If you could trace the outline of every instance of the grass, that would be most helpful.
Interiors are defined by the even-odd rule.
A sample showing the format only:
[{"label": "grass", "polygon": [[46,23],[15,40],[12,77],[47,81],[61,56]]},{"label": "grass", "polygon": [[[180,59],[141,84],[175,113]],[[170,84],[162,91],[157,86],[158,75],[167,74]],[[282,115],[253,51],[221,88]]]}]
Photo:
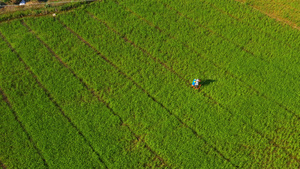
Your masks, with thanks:
[{"label": "grass", "polygon": [[[0,162],[11,168],[25,166],[40,168],[167,168],[295,168],[299,165],[299,111],[299,60],[296,56],[298,49],[297,36],[299,32],[282,25],[244,4],[233,1],[184,1],[153,0],[147,1],[125,0],[116,0],[93,3],[82,8],[54,16],[29,17],[0,24],[1,64],[0,72],[1,110],[4,122],[0,129],[0,133],[8,139],[1,139]],[[200,90],[195,90],[189,86],[194,78],[201,78],[202,86]],[[17,135],[13,134],[11,128],[16,128]],[[15,138],[22,141],[11,142]],[[296,36],[293,40],[290,35]],[[267,22],[269,26],[263,27]]]}]

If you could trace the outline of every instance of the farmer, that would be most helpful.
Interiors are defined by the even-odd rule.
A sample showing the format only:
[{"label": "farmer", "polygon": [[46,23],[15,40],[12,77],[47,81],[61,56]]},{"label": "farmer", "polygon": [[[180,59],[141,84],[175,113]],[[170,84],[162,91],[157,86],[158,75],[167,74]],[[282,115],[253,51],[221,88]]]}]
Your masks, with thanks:
[{"label": "farmer", "polygon": [[[197,89],[199,89],[201,85],[200,83],[200,79],[194,79],[192,84],[192,88],[193,87]],[[200,86],[199,87],[199,85],[200,85]]]}]

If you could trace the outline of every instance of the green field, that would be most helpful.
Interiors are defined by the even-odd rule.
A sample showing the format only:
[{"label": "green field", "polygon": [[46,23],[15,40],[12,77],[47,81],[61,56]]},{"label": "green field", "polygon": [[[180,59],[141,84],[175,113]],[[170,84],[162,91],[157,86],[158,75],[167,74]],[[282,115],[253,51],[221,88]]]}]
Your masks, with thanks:
[{"label": "green field", "polygon": [[[110,0],[99,2],[94,2],[66,12],[36,17],[27,17],[0,23],[0,167],[11,168],[132,168],[300,168],[300,58],[300,31],[283,24],[254,9],[246,3],[229,0]],[[194,78],[202,79],[200,91],[191,87]]]}]

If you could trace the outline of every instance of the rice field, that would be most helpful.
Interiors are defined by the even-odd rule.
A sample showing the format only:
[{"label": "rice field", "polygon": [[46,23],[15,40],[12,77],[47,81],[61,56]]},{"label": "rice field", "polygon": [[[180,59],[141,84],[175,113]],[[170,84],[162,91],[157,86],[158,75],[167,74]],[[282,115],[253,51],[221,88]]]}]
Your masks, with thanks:
[{"label": "rice field", "polygon": [[[192,0],[105,0],[100,2],[94,2],[76,9],[65,12],[37,17],[26,17],[0,23],[0,122],[0,167],[5,168],[205,168],[300,168],[300,87],[299,30],[282,23],[255,9],[251,5],[232,0],[221,1],[209,0],[196,1]],[[201,79],[202,85],[198,91],[191,87],[192,81],[197,78]]]}]

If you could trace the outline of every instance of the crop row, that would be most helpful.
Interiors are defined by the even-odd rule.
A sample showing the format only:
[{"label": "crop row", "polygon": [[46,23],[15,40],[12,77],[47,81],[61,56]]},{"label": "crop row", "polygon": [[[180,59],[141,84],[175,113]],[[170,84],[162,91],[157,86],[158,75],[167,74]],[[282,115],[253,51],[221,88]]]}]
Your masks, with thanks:
[{"label": "crop row", "polygon": [[[12,168],[18,168],[19,165],[25,168],[37,168],[43,166],[43,162],[42,157],[38,154],[38,150],[35,147],[33,142],[31,142],[26,130],[16,114],[16,112],[12,109],[11,104],[6,95],[0,88],[0,119],[1,123],[0,132],[1,137],[0,138],[0,151],[1,163],[3,163],[1,167],[3,168],[7,167]],[[0,48],[1,58],[0,56],[1,63],[0,70],[1,72],[6,65],[6,61],[2,61],[5,57],[10,58],[10,57],[15,58],[14,54],[10,50],[10,49],[0,37]],[[0,74],[0,80],[1,82],[5,79],[3,74]],[[13,153],[17,151],[19,153]],[[11,64],[14,65],[13,61]],[[0,82],[0,87],[2,85]]]},{"label": "crop row", "polygon": [[[28,32],[24,26],[17,22],[11,24],[15,24],[18,28],[19,34],[29,37],[30,41],[24,43],[31,43],[32,47],[26,47],[28,51],[33,51],[37,48],[43,49],[42,53],[36,52],[33,55],[34,59],[30,59],[30,55],[26,55],[26,51],[20,54],[36,74],[42,84],[46,87],[64,112],[79,129],[84,137],[89,141],[93,148],[108,167],[118,167],[125,166],[129,167],[136,166],[138,164],[148,163],[152,155],[150,152],[146,151],[142,144],[132,152],[128,152],[127,150],[133,143],[135,139],[126,126],[120,126],[120,119],[112,114],[108,108],[101,102],[100,102],[81,84],[80,79],[76,78],[58,59],[54,57],[52,53],[44,46],[40,42],[32,33]],[[92,52],[86,51],[85,48],[80,48],[80,54],[92,54]],[[19,45],[17,49],[20,50],[24,47],[20,42],[11,40],[13,44],[17,43]],[[86,58],[79,59],[77,64],[81,64],[84,68]],[[68,39],[64,39],[63,43],[69,43]],[[56,30],[54,26],[52,30]],[[103,74],[97,74],[100,76]]]},{"label": "crop row", "polygon": [[[153,44],[159,43],[160,39],[165,40],[166,37],[161,37],[161,36],[157,30],[155,34],[153,32],[155,30],[146,27],[144,23],[144,28],[140,28],[136,27],[135,29],[141,29],[131,33],[130,34],[126,34],[130,39],[134,39],[140,45],[144,47],[146,47],[150,46],[150,49],[156,49],[151,52],[155,55],[155,54],[164,53],[164,57],[161,59],[170,58],[172,59],[170,60],[174,60],[175,57],[183,56],[187,57],[192,54],[187,52],[184,53],[180,51],[180,47],[179,46],[177,49],[173,46],[168,48],[172,48],[172,52],[168,52],[168,49],[162,48],[168,45],[171,46],[170,41],[169,44],[165,41],[163,45],[166,45],[161,48],[155,48],[154,44],[151,48],[152,43]],[[125,28],[123,29],[118,29],[122,32],[123,36],[122,34],[123,37],[125,32],[124,30],[128,29],[132,29],[134,27],[131,25],[135,24],[132,18],[125,17],[121,18],[119,16],[115,18],[120,18],[119,20],[115,21],[110,21],[113,26],[120,28]],[[148,34],[147,37],[148,38],[136,40],[138,37],[145,37],[145,36],[144,32],[143,32],[139,31],[143,29],[148,29],[145,32],[151,32],[155,35]],[[194,57],[188,58],[193,61],[197,64],[197,59],[199,59],[200,55],[191,51],[193,53]],[[192,67],[187,71],[182,74],[191,74],[192,71],[193,73],[193,69],[197,69],[195,65],[194,67]],[[229,98],[224,100],[231,102],[233,98]],[[105,16],[101,16],[98,14],[99,19],[100,17],[105,18]],[[109,18],[111,16],[107,15],[105,15]],[[182,57],[179,60],[184,60]],[[121,23],[123,19],[124,23]],[[129,22],[126,25],[125,22]],[[172,61],[168,61],[173,64]],[[174,62],[178,63],[178,59],[177,61]],[[142,36],[137,36],[140,34]],[[122,26],[123,27],[118,27],[118,26]],[[221,74],[219,73],[214,73],[217,74]],[[151,38],[150,40],[150,36],[152,36]],[[153,41],[155,42],[157,43],[153,43]],[[185,48],[183,47],[181,46],[181,48]],[[228,86],[224,86],[224,88],[226,87]],[[243,91],[240,93],[244,93]],[[175,41],[172,42],[176,43]],[[181,66],[182,68],[182,65],[178,65]],[[106,13],[108,13],[107,10]],[[223,94],[222,97],[224,97]],[[117,11],[120,12],[122,11]],[[209,70],[211,69],[206,69]],[[222,86],[224,85],[223,83]]]},{"label": "crop row", "polygon": [[[298,79],[298,73],[295,73],[300,70],[296,67],[286,63],[284,59],[277,62],[286,66],[282,69],[294,67],[295,71],[293,73],[279,70],[276,68],[279,66],[274,66],[275,63],[270,64],[261,60],[261,59],[253,56],[249,53],[236,47],[235,45],[219,37],[216,33],[212,34],[207,30],[200,27],[186,18],[177,14],[177,12],[166,7],[162,4],[155,2],[147,1],[148,5],[140,5],[134,2],[130,5],[130,1],[126,1],[126,3],[132,10],[136,10],[139,14],[144,16],[148,20],[149,20],[159,27],[159,28],[176,37],[193,48],[200,53],[205,53],[218,64],[237,75],[242,79],[263,93],[270,97],[275,97],[275,100],[289,108],[294,108],[294,112],[299,109],[299,98],[297,94],[300,91],[291,84],[295,84],[297,86],[298,81],[293,79]],[[157,13],[154,15],[152,14],[146,15],[145,8],[147,9],[148,13]],[[242,35],[246,38],[251,38],[246,33]],[[233,37],[240,37],[237,32]],[[213,16],[209,19],[213,21]],[[233,27],[231,31],[237,29]],[[219,15],[214,17],[218,19]],[[205,10],[197,10],[201,12]],[[214,11],[211,15],[215,15]],[[220,24],[223,22],[218,22],[216,23]],[[205,15],[209,16],[209,13]],[[251,37],[252,39],[257,37]],[[213,27],[218,27],[213,25]]]},{"label": "crop row", "polygon": [[241,3],[234,0],[217,1],[211,0],[203,0],[195,3],[204,3],[209,5],[219,11],[223,13],[223,15],[229,16],[238,21],[251,27],[256,29],[262,33],[270,37],[274,40],[281,42],[291,47],[296,50],[299,50],[299,44],[295,42],[300,40],[299,34],[298,30],[294,29],[288,25],[284,25],[280,23],[274,19],[269,17],[244,3]]},{"label": "crop row", "polygon": [[[208,54],[208,59],[212,61],[213,61],[215,65],[216,63],[220,65],[220,63],[227,59],[229,61],[233,62],[237,60],[238,60],[239,63],[242,62],[241,64],[235,64],[231,63],[232,67],[236,69],[240,72],[246,74],[250,74],[247,72],[250,68],[252,75],[251,73],[250,78],[243,80],[244,82],[248,83],[249,80],[253,83],[256,84],[260,85],[260,87],[265,87],[262,89],[266,88],[265,85],[267,79],[254,79],[257,77],[253,75],[253,73],[258,73],[261,77],[262,72],[257,70],[257,69],[261,69],[258,64],[256,65],[253,64],[252,61],[255,61],[255,58],[247,58],[246,63],[246,64],[241,61],[245,61],[238,58],[230,58],[224,57],[214,58],[214,55]],[[287,85],[285,88],[289,87],[292,92],[284,94],[287,95],[294,95],[294,98],[298,99],[297,94],[297,92],[293,92],[296,90],[295,89],[292,85],[291,87],[286,84],[283,85]],[[185,25],[182,23],[178,23],[179,21],[174,22],[172,27],[177,29],[177,23],[181,25]],[[196,52],[199,51],[198,53],[200,53],[205,56],[207,56],[207,54],[203,54],[200,49],[195,49]],[[169,32],[175,32],[175,30],[171,30],[169,31],[166,27],[166,32],[167,36]],[[281,72],[282,76],[285,76],[284,80],[288,78],[289,76]],[[268,68],[266,64],[261,63],[265,70],[266,69]],[[156,26],[154,27],[159,29],[159,31],[165,30],[160,27]],[[247,70],[242,72],[237,68],[242,68]],[[289,83],[297,82],[291,78],[287,80],[294,81]],[[164,8],[163,7],[159,7],[156,6],[156,8],[152,10]],[[169,13],[165,10],[162,15],[164,14],[166,15]],[[179,33],[182,34],[186,34],[183,30],[185,29],[180,29],[183,31]],[[227,65],[224,65],[223,69],[227,70],[224,68],[228,67],[228,63]],[[290,104],[290,105],[298,107],[298,105],[296,104]],[[269,72],[264,75],[265,76],[270,76]],[[258,92],[263,93],[262,90],[256,91],[258,90],[253,90]],[[189,45],[190,49],[194,46],[192,45],[193,44]],[[139,7],[138,10],[143,10],[143,8]],[[163,20],[163,23],[166,23],[168,21]],[[282,105],[281,104],[277,102],[280,102],[275,100],[278,104],[278,105]],[[282,87],[281,90],[276,91],[279,92],[284,89]],[[155,20],[155,18],[150,18],[151,20]],[[221,51],[217,48],[216,49],[217,51]],[[200,39],[203,41],[204,37]],[[148,42],[142,41],[146,44]],[[175,56],[179,54],[174,53]],[[126,1],[127,4],[130,1]],[[163,25],[165,27],[169,25]],[[193,35],[197,36],[197,33]],[[217,59],[223,59],[221,60],[215,60]],[[252,64],[252,67],[250,67],[250,64]],[[273,86],[270,85],[272,84],[268,84],[274,88]],[[213,50],[215,49],[209,49],[211,50],[209,51]],[[288,101],[292,100],[294,99],[290,99]],[[148,5],[146,6],[150,6],[152,5]],[[150,17],[152,16],[148,16],[148,18]],[[156,50],[160,50],[158,49],[156,48]],[[274,81],[274,77],[272,80]],[[264,92],[267,90],[263,90]],[[133,13],[136,15],[138,14]],[[143,17],[142,19],[145,20]],[[146,20],[148,23],[149,21]],[[183,44],[186,46],[188,45]],[[272,73],[275,74],[276,72]],[[249,86],[252,88],[254,87]],[[177,33],[176,36],[178,35]],[[243,64],[245,65],[240,65]],[[221,66],[216,66],[219,67]],[[277,75],[280,73],[276,74]]]},{"label": "crop row", "polygon": [[[181,5],[179,1],[159,0],[165,3],[171,4],[172,8],[176,9],[181,12],[186,16],[193,19],[197,23],[204,25],[218,34],[224,37],[223,40],[230,42],[232,42],[249,51],[258,59],[262,59],[267,62],[278,68],[282,71],[285,71],[290,74],[294,75],[295,79],[299,77],[298,74],[300,73],[299,64],[299,59],[296,58],[298,51],[290,48],[286,45],[281,42],[275,41],[268,36],[253,28],[241,23],[233,18],[225,15],[221,12],[202,2],[194,3],[189,3],[189,5]],[[184,35],[186,37],[182,39],[186,41],[191,37]],[[252,57],[251,56],[248,52],[248,57]],[[146,1],[149,3],[151,1]],[[225,52],[222,54],[226,54]]]},{"label": "crop row", "polygon": [[[51,19],[53,18],[44,18],[40,20],[28,20],[27,23],[35,30],[34,28],[38,29],[38,25],[45,25],[39,28],[39,37],[45,41],[73,70],[81,78],[102,97],[117,114],[121,117],[125,124],[129,126],[148,146],[172,166],[177,166],[182,162],[184,166],[203,165],[201,166],[210,165],[215,166],[229,164],[224,162],[219,156],[214,161],[212,156],[218,156],[213,150],[205,145],[204,141],[196,137],[190,129],[182,126],[175,116],[170,114],[154,100],[145,93],[135,82],[128,79],[128,75],[124,74],[120,77],[119,69],[108,61],[107,62],[100,56],[91,57],[85,54],[75,57],[81,47],[87,46],[73,35],[58,22]],[[120,39],[115,39],[111,37],[107,37],[106,33],[101,29],[96,29],[89,21],[82,18],[80,20],[85,22],[75,22],[67,20],[74,18],[71,15],[67,16],[62,15],[60,19],[77,32],[76,26],[89,24],[89,30],[95,29],[100,33],[96,34],[84,34],[91,38],[96,38],[102,43],[97,43],[97,46],[92,45],[96,48],[102,47],[103,49],[98,51],[101,53],[105,49],[116,50],[119,52],[108,54],[114,56],[123,53],[129,53],[126,57],[130,57],[133,49],[130,48],[130,45],[125,48],[126,43],[118,44],[118,47],[109,45],[115,41],[120,41]],[[185,162],[185,155],[190,153],[200,158],[190,163]],[[49,35],[45,30],[50,24],[57,28],[55,32]],[[86,57],[85,66],[73,64],[78,62]],[[70,44],[64,42],[58,39],[60,37],[68,37]],[[183,142],[182,138],[177,137],[183,134],[185,139],[189,139],[190,142]],[[76,46],[63,55],[60,51],[65,51],[73,46]],[[127,65],[128,62],[124,58],[120,61]],[[171,145],[181,143],[180,148]],[[139,64],[146,63],[142,59]],[[134,61],[128,58],[128,61],[132,62]],[[82,29],[80,34],[85,31]],[[88,73],[83,74],[84,70]],[[71,58],[67,60],[64,58]],[[105,46],[101,44],[106,44]]]},{"label": "crop row", "polygon": [[[69,26],[77,32],[98,49],[106,55],[127,74],[131,75],[133,79],[139,84],[168,109],[186,123],[211,144],[218,150],[226,157],[233,161],[236,166],[244,163],[237,159],[244,158],[251,161],[245,152],[255,151],[258,155],[260,150],[253,148],[241,152],[239,145],[243,143],[259,147],[258,145],[262,146],[268,146],[265,139],[258,139],[253,141],[249,138],[258,137],[253,130],[244,124],[235,116],[233,116],[217,105],[211,104],[209,99],[197,94],[196,92],[192,92],[190,88],[186,88],[186,83],[175,74],[167,70],[161,65],[150,58],[138,49],[132,50],[130,57],[126,57],[127,53],[125,49],[119,49],[121,45],[119,41],[114,38],[119,35],[114,35],[112,30],[106,30],[104,34],[99,31],[106,27],[100,22],[96,22],[86,17],[84,13],[79,13],[77,16],[73,14],[62,16],[62,19],[68,18],[67,22],[72,23],[78,22],[78,25],[73,24]],[[123,16],[124,12],[115,9],[119,7],[105,5],[101,7],[98,6],[94,9],[101,9],[106,15],[105,17],[121,19],[115,22],[121,25],[125,25],[124,30],[132,31],[131,41],[138,39],[140,42],[146,39],[140,39],[139,32],[143,28],[143,35],[147,37],[148,45],[152,44],[159,45],[164,42],[151,41],[150,38],[162,36],[163,35],[154,35],[150,37],[146,32],[153,32],[145,27],[141,28],[142,24],[138,20],[131,22]],[[96,25],[96,26],[84,31],[84,25]],[[123,51],[122,57],[118,54],[113,55],[119,51]],[[108,39],[112,39],[113,43],[107,43]],[[230,158],[236,154],[234,161]],[[108,35],[107,39],[103,39],[104,35]],[[229,119],[234,121],[227,124]],[[240,130],[244,130],[242,136]],[[93,34],[93,38],[88,36]],[[135,48],[132,44],[130,48]],[[233,138],[234,134],[237,138]],[[109,11],[110,8],[114,10]],[[154,65],[151,70],[152,64]],[[96,15],[100,16],[101,14]]]},{"label": "crop row", "polygon": [[[87,167],[99,167],[103,166],[98,160],[96,154],[92,152],[90,147],[86,144],[84,140],[72,126],[68,122],[63,116],[59,109],[49,98],[43,89],[36,80],[30,70],[24,63],[25,63],[18,55],[14,54],[10,54],[11,57],[5,57],[1,54],[1,59],[4,66],[1,66],[1,87],[6,94],[20,122],[22,122],[26,131],[31,138],[31,142],[36,146],[45,161],[45,167],[51,167],[56,168],[59,166],[65,166],[65,168],[78,166]],[[19,28],[20,25],[14,22],[6,24],[2,24],[0,29],[5,36],[10,37],[6,40],[25,44],[12,43],[19,48],[15,49],[18,54],[22,50],[22,56],[28,54],[28,58],[36,56],[39,57],[44,57],[38,53],[44,53],[44,50],[35,47],[39,47],[30,36],[26,36]],[[25,50],[28,49],[25,45],[32,45],[32,50]],[[23,35],[24,40],[20,42],[19,38]],[[26,52],[35,52],[37,55],[31,53],[30,55]],[[7,43],[4,47],[8,48]],[[37,168],[44,167],[42,166],[38,166]],[[21,158],[20,158],[20,160],[26,160]],[[32,161],[33,165],[36,163]]]},{"label": "crop row", "polygon": [[281,24],[287,24],[296,29],[299,29],[300,24],[298,23],[299,19],[299,15],[297,15],[299,12],[300,7],[299,3],[298,3],[294,1],[290,1],[280,0],[275,2],[271,0],[264,0],[266,1],[258,0],[255,1],[251,0],[247,0],[247,5],[248,5],[254,8],[262,13],[264,13],[277,20],[280,22],[284,22]]},{"label": "crop row", "polygon": [[[252,92],[244,88],[242,84],[237,82],[229,77],[221,70],[217,70],[213,65],[206,62],[205,60],[201,59],[191,51],[187,50],[183,46],[171,39],[166,40],[168,37],[161,35],[159,31],[149,28],[132,16],[121,10],[116,5],[110,4],[99,4],[96,9],[102,9],[100,10],[92,10],[95,8],[88,8],[88,10],[93,12],[99,18],[103,19],[122,33],[122,36],[126,35],[128,39],[142,46],[148,50],[155,56],[166,62],[169,58],[168,64],[177,69],[180,74],[186,74],[189,79],[193,78],[199,71],[205,73],[204,78],[218,77],[218,82],[214,84],[215,88],[213,89],[207,86],[208,90],[214,90],[208,94],[212,94],[221,103],[231,107],[234,112],[250,124],[257,126],[262,130],[264,134],[268,135],[274,138],[275,129],[285,125],[289,124],[291,115],[292,114],[286,115],[286,111],[275,104],[256,95]],[[202,64],[195,73],[196,65],[200,62]],[[276,135],[284,136],[288,130],[281,133],[276,133]],[[271,112],[266,114],[254,114],[254,112]],[[290,153],[295,153],[294,149],[290,149]],[[274,110],[269,110],[269,107],[274,107]],[[277,142],[283,142],[281,137]],[[248,104],[252,105],[250,110]],[[272,123],[272,121],[276,121],[279,123]],[[98,11],[103,11],[104,15]],[[243,98],[245,95],[250,97]],[[288,139],[292,141],[293,137]],[[295,121],[298,119],[294,119],[291,121]],[[240,112],[243,113],[241,117]],[[116,14],[120,14],[117,17]],[[213,71],[210,73],[207,71]],[[282,123],[280,122],[284,119]]]},{"label": "crop row", "polygon": [[[21,125],[15,116],[13,109],[12,111],[7,104],[3,99],[3,95],[0,95],[0,118],[1,122],[0,135],[1,135],[0,140],[1,144],[0,145],[0,155],[1,159],[0,163],[0,167],[4,168],[4,166],[11,168],[17,168],[18,166],[22,166],[28,168],[36,168],[40,167],[44,165],[42,158],[37,151],[28,137],[25,130],[22,127],[22,123]],[[13,153],[17,151],[19,153]]]},{"label": "crop row", "polygon": [[[270,45],[264,42],[261,42],[264,40],[261,38],[259,39],[261,45],[257,45],[259,43],[256,38],[261,36],[257,36],[255,35],[260,35],[260,33],[256,31],[256,32],[249,34],[251,29],[249,26],[249,30],[243,29],[237,26],[238,25],[234,25],[229,29],[231,30],[231,34],[235,34],[242,33],[241,37],[249,38],[251,39],[251,43],[256,44],[259,48],[263,48],[262,52],[266,51],[265,47],[266,48],[273,47],[274,45],[275,44]],[[222,22],[218,22],[214,22],[214,21],[213,19],[204,17],[204,19],[202,18],[197,18],[199,22],[195,22],[197,23],[201,22],[199,20],[206,22],[211,22],[213,23],[207,23],[211,25],[207,25],[213,29],[217,29],[217,33],[220,33],[219,37],[220,37],[230,42],[226,36],[230,34],[222,31],[226,29],[224,29],[224,25],[220,25],[220,27],[216,26],[216,23],[220,24],[223,22],[227,24],[228,26],[228,23],[232,23],[233,21],[226,20],[222,18],[221,17]],[[290,72],[297,72],[297,64],[292,60],[294,59],[291,54],[291,50],[287,50],[290,52],[290,55],[281,58],[281,55],[274,57],[269,61],[276,65],[277,64],[284,63],[283,66],[284,69],[285,64],[291,63],[295,65],[295,69],[289,72],[287,73],[291,74]],[[208,11],[211,12],[211,13],[204,15],[202,14],[204,13],[200,13],[201,17],[205,16],[209,16],[209,14],[213,17],[215,17],[213,15],[219,16],[214,20],[219,20],[217,19],[222,13],[218,11],[212,11],[214,12]],[[276,50],[279,50],[283,51],[286,49],[282,47],[276,47]],[[274,51],[276,51],[273,49],[264,54],[266,56]],[[246,50],[248,51],[252,51],[257,49],[251,47]],[[238,36],[234,36],[236,35],[230,37],[233,38],[239,37],[238,39],[243,39]],[[270,39],[268,40],[267,37],[264,37],[265,41],[270,41]],[[259,56],[263,53],[259,52],[261,53],[256,53],[257,56]],[[255,51],[247,54],[251,54],[251,55],[255,54]],[[297,51],[292,51],[293,55],[295,55]],[[191,9],[183,9],[186,11],[191,11]],[[278,59],[277,61],[279,62],[276,63],[272,61],[275,60]],[[241,45],[238,46],[244,48],[246,47],[242,45]],[[190,8],[195,7],[192,5],[188,7]],[[197,10],[202,12],[206,10],[199,10],[199,9]],[[242,43],[237,41],[236,45],[237,44]],[[285,71],[286,70],[282,69],[279,70]],[[213,32],[215,31],[211,30],[209,31]],[[232,19],[234,18],[226,17]],[[240,30],[246,30],[244,31],[240,32],[242,31]],[[299,76],[295,76],[296,78]],[[238,23],[237,21],[235,24]],[[221,35],[222,33],[223,32],[223,35]],[[278,44],[280,44],[279,41]],[[210,10],[212,9],[207,9]],[[190,15],[193,16],[195,15]],[[244,24],[239,24],[242,25]],[[287,52],[282,52],[285,53]]]},{"label": "crop row", "polygon": [[[99,98],[99,101],[103,101],[99,96],[95,94],[95,90],[87,85],[87,82],[95,84],[95,81],[85,81],[79,77],[75,73],[72,68],[80,72],[81,77],[90,76],[91,72],[91,67],[86,65],[89,63],[87,61],[92,62],[98,66],[102,66],[101,67],[104,71],[96,74],[97,78],[101,79],[101,83],[96,84],[99,87],[104,87],[102,92],[111,92],[113,89],[110,88],[107,83],[108,79],[104,75],[109,75],[110,73],[114,74],[118,74],[116,70],[106,63],[105,60],[100,59],[95,62],[90,59],[95,57],[99,59],[99,55],[81,42],[69,32],[63,28],[61,24],[51,26],[51,23],[48,23],[48,19],[42,19],[37,21],[33,20],[26,21],[38,32],[42,35],[43,39],[46,40],[49,45],[55,49],[55,51],[60,56],[57,56],[62,62],[72,73],[78,79],[92,92],[94,96]],[[133,152],[127,152],[129,148],[134,145],[125,145],[126,150],[122,152],[119,150],[110,150],[105,155],[108,161],[116,167],[124,167],[124,161],[129,168],[139,165],[149,163],[146,165],[152,165],[148,158],[153,157],[152,150],[143,143],[139,143],[140,148],[136,148]],[[126,125],[122,119],[109,107],[111,114],[116,116],[120,122],[119,122],[122,126],[123,130],[130,131],[126,129]],[[121,147],[122,144],[117,143],[120,138],[114,139],[116,140],[112,142],[113,139],[108,140],[107,138],[102,138],[107,140],[113,145],[117,144]],[[93,141],[97,142],[98,137],[96,136],[100,134],[95,131]],[[51,30],[55,30],[52,35],[44,31],[48,29]],[[111,125],[107,118],[101,117],[101,119],[105,120],[105,123]],[[108,145],[103,145],[104,140],[98,143],[108,149],[112,149],[109,147],[105,147]],[[97,110],[97,108],[86,104],[93,111]],[[93,124],[97,126],[99,122],[96,117],[96,119]],[[53,46],[61,43],[63,43],[64,48],[58,46]],[[128,141],[135,142],[140,138],[136,138]],[[86,117],[87,122],[90,123],[90,118],[94,117]],[[71,62],[71,65],[67,64],[63,61]],[[111,130],[107,131],[107,135],[110,135]],[[160,157],[156,156],[155,160],[158,160]],[[61,40],[63,39],[67,39],[67,42]],[[118,75],[116,77],[112,79],[118,79]],[[83,112],[82,108],[78,111]],[[86,124],[92,127],[92,124]],[[98,131],[103,135],[102,131]],[[118,133],[114,133],[115,137]],[[115,131],[120,130],[118,129],[114,129]],[[57,30],[64,30],[61,32]],[[71,47],[74,49],[70,51]],[[100,93],[101,97],[104,96]],[[132,134],[137,137],[133,132]],[[154,161],[155,164],[158,161]],[[104,101],[105,105],[107,103]],[[112,158],[111,156],[116,156]],[[121,154],[117,154],[117,152]]]},{"label": "crop row", "polygon": [[299,51],[300,44],[296,42],[300,41],[299,31],[290,27],[289,25],[284,25],[279,23],[274,19],[273,19],[245,4],[238,2],[234,0],[219,1],[205,0],[206,1],[201,1],[201,2],[210,4],[212,7],[220,11],[221,11],[231,17],[236,19],[242,23],[240,24],[247,24],[252,27],[254,27],[264,34],[283,43],[284,43]]}]

